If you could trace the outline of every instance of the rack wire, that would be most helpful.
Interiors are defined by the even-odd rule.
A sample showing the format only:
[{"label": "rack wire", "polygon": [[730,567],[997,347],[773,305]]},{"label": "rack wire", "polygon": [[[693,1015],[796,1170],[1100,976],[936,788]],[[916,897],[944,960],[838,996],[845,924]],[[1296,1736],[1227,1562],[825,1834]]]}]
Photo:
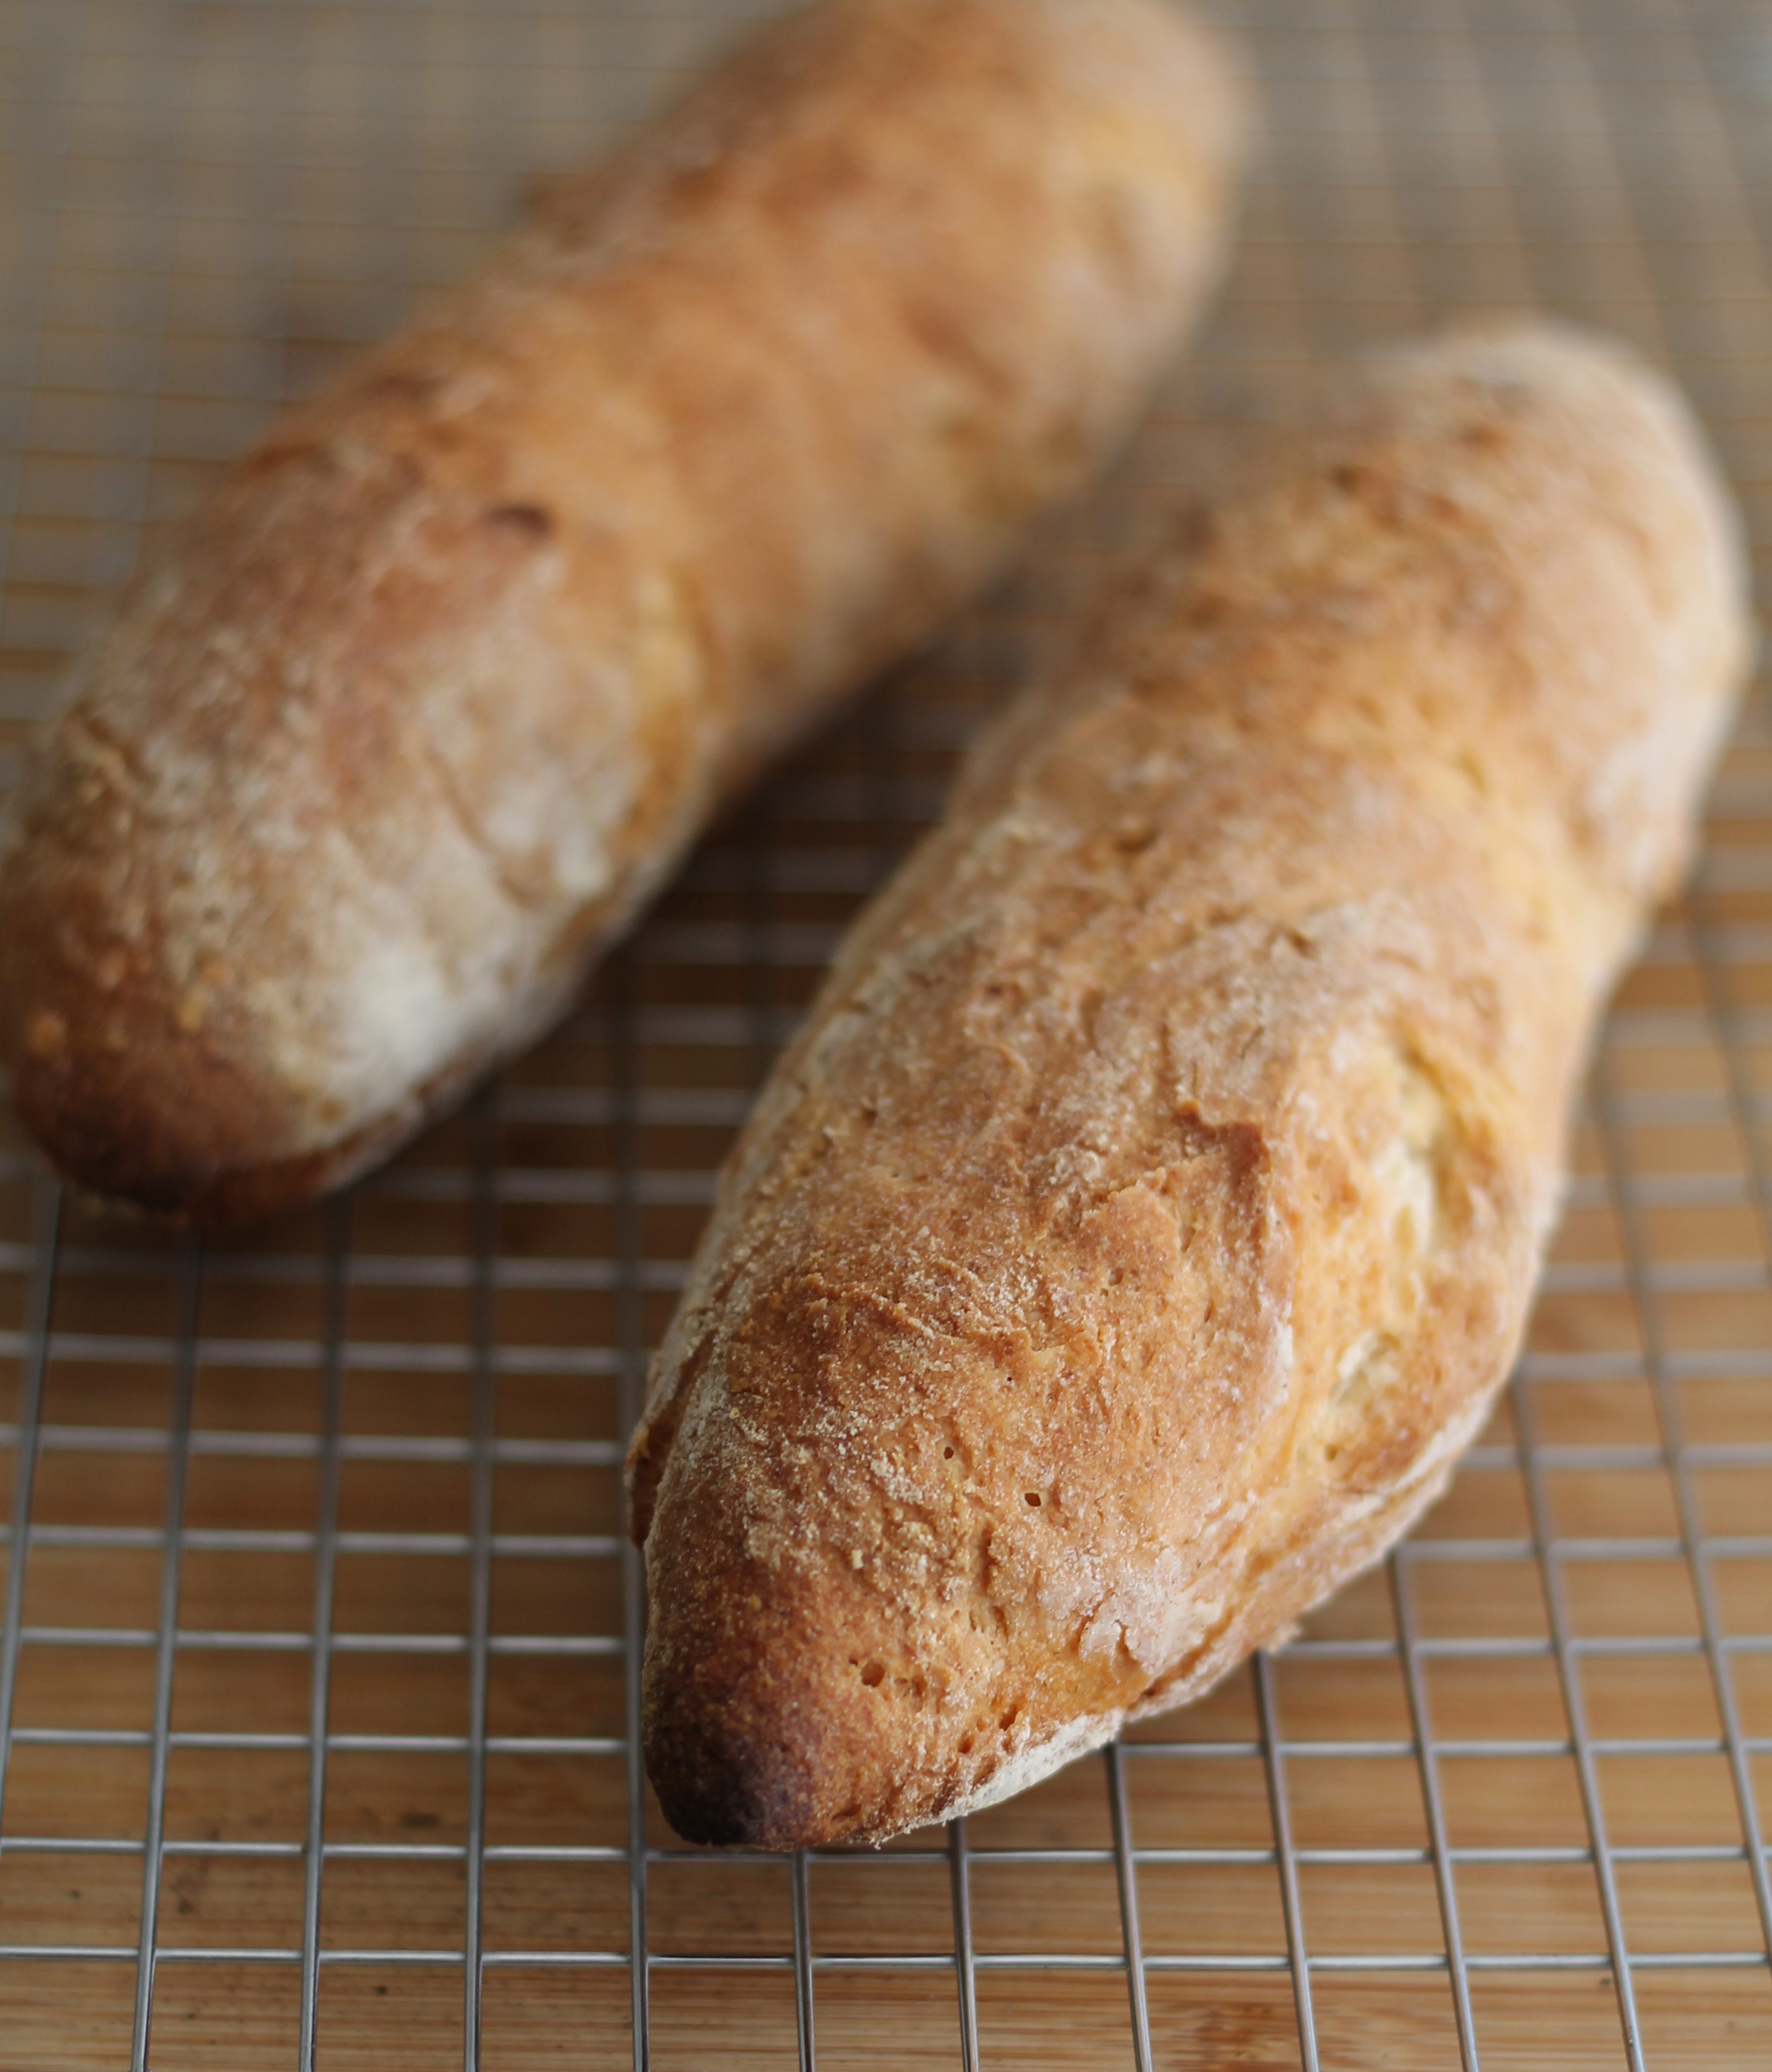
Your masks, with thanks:
[{"label": "rack wire", "polygon": [[[385,1173],[295,1224],[222,1246],[101,1220],[60,1194],[12,1133],[0,1145],[0,1484],[8,1553],[0,1643],[0,2070],[389,2066],[1278,2066],[1745,2068],[1772,2062],[1772,737],[1757,698],[1719,781],[1703,868],[1618,1000],[1577,1134],[1570,1207],[1512,1392],[1445,1501],[1395,1558],[1211,1696],[1002,1808],[886,1850],[775,1859],[686,1850],[660,1822],[636,1753],[639,1569],[619,1534],[620,1445],[731,1135],[848,919],[935,810],[953,757],[981,714],[1037,661],[1106,544],[1198,465],[1209,427],[1283,415],[1323,360],[1469,306],[1545,306],[1619,332],[1678,370],[1741,489],[1762,573],[1772,526],[1772,23],[1746,0],[1217,0],[1261,75],[1270,125],[1225,304],[1115,485],[1045,537],[1018,580],[833,730],[706,846],[557,1038]],[[0,0],[0,734],[8,762],[137,552],[269,413],[478,253],[527,181],[606,142],[759,6],[691,0]]]}]

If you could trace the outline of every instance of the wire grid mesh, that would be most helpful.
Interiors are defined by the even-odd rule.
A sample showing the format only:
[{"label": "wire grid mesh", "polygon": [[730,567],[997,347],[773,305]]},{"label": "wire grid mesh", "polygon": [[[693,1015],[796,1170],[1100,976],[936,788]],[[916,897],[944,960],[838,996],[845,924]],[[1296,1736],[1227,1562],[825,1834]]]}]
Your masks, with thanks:
[{"label": "wire grid mesh", "polygon": [[[1004,1807],[886,1851],[780,1860],[685,1850],[659,1823],[635,1752],[639,1572],[619,1535],[619,1445],[731,1135],[849,915],[936,809],[951,759],[981,713],[1032,664],[1107,541],[1195,460],[1203,426],[1280,414],[1322,360],[1466,306],[1542,304],[1615,330],[1679,369],[1744,495],[1762,567],[1772,525],[1772,22],[1745,0],[1223,0],[1264,80],[1270,126],[1225,305],[1112,491],[1046,537],[1018,582],[824,738],[704,850],[559,1037],[383,1175],[296,1224],[221,1248],[98,1220],[60,1198],[12,1135],[0,1152],[0,1478],[10,1503],[0,1679],[0,2067],[638,2065],[1748,2067],[1772,2062],[1772,1922],[1763,1807],[1772,1775],[1772,743],[1758,701],[1722,774],[1702,874],[1620,996],[1578,1133],[1569,1210],[1515,1388],[1446,1499],[1398,1556],[1210,1697]],[[272,411],[475,257],[528,176],[576,160],[642,112],[753,7],[591,0],[6,0],[0,7],[0,725],[10,753],[138,549]]]}]

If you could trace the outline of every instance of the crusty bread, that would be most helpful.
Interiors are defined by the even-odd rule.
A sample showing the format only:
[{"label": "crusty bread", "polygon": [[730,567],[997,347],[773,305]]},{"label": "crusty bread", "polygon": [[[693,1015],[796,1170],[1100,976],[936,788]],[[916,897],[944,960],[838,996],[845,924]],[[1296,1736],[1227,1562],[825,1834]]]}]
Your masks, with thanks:
[{"label": "crusty bread", "polygon": [[1000,566],[1033,516],[1087,477],[1124,434],[1217,270],[1243,97],[1215,43],[1159,0],[828,0],[759,39],[611,166],[553,189],[537,218],[481,278],[271,431],[134,588],[29,777],[0,883],[0,1047],[23,1117],[67,1173],[93,1190],[220,1223],[284,1209],[360,1169],[545,1023],[722,801],[823,709],[934,626]]},{"label": "crusty bread", "polygon": [[647,1553],[646,1759],[667,1815],[691,1839],[779,1847],[889,1834],[1006,1796],[1138,1716],[1194,1696],[1387,1548],[1440,1490],[1513,1360],[1558,1195],[1570,1104],[1600,1006],[1651,911],[1687,865],[1699,792],[1729,718],[1749,648],[1742,551],[1727,501],[1678,400],[1623,355],[1556,331],[1469,332],[1376,361],[1278,484],[1223,509],[1198,543],[1152,561],[1074,662],[978,750],[948,816],[861,923],[734,1153],[629,1459],[632,1527]]}]

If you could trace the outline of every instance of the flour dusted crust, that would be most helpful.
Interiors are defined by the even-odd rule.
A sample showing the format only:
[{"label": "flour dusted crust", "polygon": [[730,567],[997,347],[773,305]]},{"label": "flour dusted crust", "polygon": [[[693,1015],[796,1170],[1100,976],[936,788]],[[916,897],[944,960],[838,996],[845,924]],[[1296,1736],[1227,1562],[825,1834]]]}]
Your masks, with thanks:
[{"label": "flour dusted crust", "polygon": [[1687,865],[1700,793],[1749,652],[1743,557],[1733,516],[1683,407],[1622,353],[1554,329],[1457,334],[1369,365],[1280,484],[1219,511],[1202,541],[1152,560],[1063,676],[1008,717],[976,754],[948,817],[861,922],[735,1152],[629,1459],[633,1526],[648,1569],[646,1758],[667,1814],[692,1839],[783,1847],[895,1832],[992,1802],[1145,1715],[1195,1695],[1388,1547],[1440,1490],[1513,1360],[1560,1187],[1568,1109],[1598,1009],[1651,910]]},{"label": "flour dusted crust", "polygon": [[724,799],[823,709],[934,626],[1000,566],[1032,516],[1087,478],[1123,435],[1217,271],[1243,96],[1215,43],[1161,0],[827,0],[758,39],[611,166],[553,187],[536,219],[483,276],[271,431],[134,588],[29,778],[0,881],[0,1047],[23,1117],[67,1172],[93,1189],[219,1222],[271,1213],[358,1170],[559,1013],[586,970]]}]

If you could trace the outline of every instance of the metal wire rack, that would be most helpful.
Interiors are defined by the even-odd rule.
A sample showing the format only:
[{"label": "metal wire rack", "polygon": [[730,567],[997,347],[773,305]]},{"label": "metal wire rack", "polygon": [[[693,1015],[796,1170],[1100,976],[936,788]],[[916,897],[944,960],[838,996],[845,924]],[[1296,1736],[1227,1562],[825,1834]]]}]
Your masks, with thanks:
[{"label": "metal wire rack", "polygon": [[[634,1734],[639,1576],[619,1531],[619,1444],[732,1133],[848,917],[935,809],[952,756],[982,711],[1036,659],[1104,541],[1194,462],[1203,427],[1279,413],[1322,359],[1467,306],[1543,304],[1622,333],[1679,370],[1742,491],[1763,565],[1772,530],[1772,23],[1751,0],[1215,0],[1263,76],[1270,129],[1223,310],[1115,486],[1046,538],[1018,582],[820,742],[705,849],[558,1037],[384,1174],[298,1223],[221,1248],[98,1220],[57,1194],[12,1134],[0,1145],[0,1481],[9,1554],[0,1643],[0,2070],[399,2066],[1271,2066],[1748,2068],[1772,2062],[1772,1909],[1764,1819],[1772,1770],[1772,743],[1757,702],[1721,776],[1702,873],[1619,997],[1580,1128],[1569,1210],[1515,1388],[1447,1498],[1397,1557],[1209,1698],[1002,1808],[884,1852],[773,1860],[684,1849],[648,1802]],[[0,0],[0,732],[8,758],[138,547],[275,407],[472,260],[529,176],[578,159],[648,107],[754,6],[666,0]]]}]

